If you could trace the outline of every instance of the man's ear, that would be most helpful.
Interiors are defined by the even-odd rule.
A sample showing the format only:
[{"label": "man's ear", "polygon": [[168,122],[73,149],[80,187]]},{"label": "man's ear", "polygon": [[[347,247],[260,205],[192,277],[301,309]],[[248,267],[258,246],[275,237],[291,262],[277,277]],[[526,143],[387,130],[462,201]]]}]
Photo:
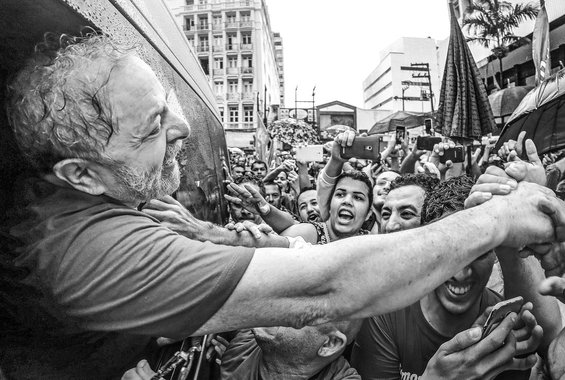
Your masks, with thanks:
[{"label": "man's ear", "polygon": [[54,165],[53,170],[54,174],[61,180],[67,183],[77,190],[93,195],[100,195],[106,192],[107,188],[99,174],[99,166],[88,160],[77,158],[65,159],[58,162]]},{"label": "man's ear", "polygon": [[329,357],[344,350],[347,343],[347,336],[340,331],[336,329],[326,335],[326,338],[323,345],[319,348],[318,352],[318,356],[323,357]]}]

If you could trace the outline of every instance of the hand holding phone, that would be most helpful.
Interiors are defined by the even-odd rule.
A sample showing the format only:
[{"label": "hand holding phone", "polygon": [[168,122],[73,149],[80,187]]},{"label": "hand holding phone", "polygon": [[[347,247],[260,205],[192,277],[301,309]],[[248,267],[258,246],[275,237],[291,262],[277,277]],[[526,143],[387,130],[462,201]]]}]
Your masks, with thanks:
[{"label": "hand holding phone", "polygon": [[340,154],[342,158],[346,159],[355,158],[370,159],[374,161],[380,159],[379,138],[381,137],[377,135],[373,135],[365,137],[356,137],[351,146],[342,147]]},{"label": "hand holding phone", "polygon": [[439,161],[444,164],[449,160],[453,162],[454,163],[459,163],[464,162],[465,158],[465,151],[463,146],[455,146],[455,147],[444,150],[443,155],[439,156]]},{"label": "hand holding phone", "polygon": [[434,147],[434,145],[439,144],[442,142],[442,138],[440,137],[426,136],[419,136],[417,137],[416,148],[419,150],[423,150],[432,151]]},{"label": "hand holding phone", "polygon": [[512,312],[519,313],[524,301],[522,297],[519,296],[514,298],[502,301],[493,306],[492,310],[491,310],[483,327],[483,331],[481,339],[483,339],[491,333],[506,316]]}]

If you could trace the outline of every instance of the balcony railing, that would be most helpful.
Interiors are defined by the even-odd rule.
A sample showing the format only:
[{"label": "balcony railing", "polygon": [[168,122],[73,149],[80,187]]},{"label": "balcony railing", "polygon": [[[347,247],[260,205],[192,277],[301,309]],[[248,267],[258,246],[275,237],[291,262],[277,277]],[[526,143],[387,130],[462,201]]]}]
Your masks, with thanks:
[{"label": "balcony railing", "polygon": [[251,122],[226,122],[225,125],[225,129],[255,129],[255,123]]},{"label": "balcony railing", "polygon": [[227,74],[230,75],[238,75],[239,73],[239,69],[236,67],[231,67],[227,68]]},{"label": "balcony railing", "polygon": [[236,21],[229,21],[225,23],[225,28],[228,29],[234,29],[239,27],[239,23]]},{"label": "balcony railing", "polygon": [[217,94],[215,95],[216,101],[218,101],[223,102],[224,100],[224,94]]},{"label": "balcony railing", "polygon": [[253,50],[253,45],[249,43],[244,43],[240,45],[241,50]]},{"label": "balcony railing", "polygon": [[253,67],[245,67],[241,68],[241,73],[244,74],[253,74]]},{"label": "balcony railing", "polygon": [[214,31],[221,30],[223,29],[223,27],[221,23],[219,24],[214,24],[213,23],[212,28]]},{"label": "balcony railing", "polygon": [[243,100],[254,100],[255,98],[255,96],[253,92],[245,92],[241,95],[243,95]]},{"label": "balcony railing", "polygon": [[200,53],[206,53],[210,51],[210,49],[209,45],[198,45],[196,48],[197,52]]},{"label": "balcony railing", "polygon": [[199,31],[203,31],[210,30],[210,25],[206,23],[207,24],[200,24],[198,25],[198,29]]},{"label": "balcony railing", "polygon": [[221,76],[225,74],[225,70],[223,69],[213,69],[213,75],[216,76]]},{"label": "balcony railing", "polygon": [[239,101],[241,99],[241,95],[238,93],[228,93],[227,96],[227,100],[230,101]]},{"label": "balcony railing", "polygon": [[226,50],[229,51],[236,51],[238,47],[238,45],[234,43],[230,44],[227,44],[226,46]]},{"label": "balcony railing", "polygon": [[243,28],[251,28],[253,26],[253,22],[249,20],[245,21],[240,21],[240,27]]},{"label": "balcony railing", "polygon": [[224,46],[222,45],[214,45],[213,47],[213,51],[216,52],[220,52],[224,51]]},{"label": "balcony railing", "polygon": [[198,10],[205,10],[210,7],[210,4],[206,3],[200,3],[202,4],[198,4],[197,7]]}]

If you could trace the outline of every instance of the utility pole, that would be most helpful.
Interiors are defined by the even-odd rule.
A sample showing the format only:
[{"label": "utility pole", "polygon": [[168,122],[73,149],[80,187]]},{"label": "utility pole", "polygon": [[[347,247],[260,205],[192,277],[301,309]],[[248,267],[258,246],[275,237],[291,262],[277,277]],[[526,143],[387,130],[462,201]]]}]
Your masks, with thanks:
[{"label": "utility pole", "polygon": [[435,112],[434,111],[433,92],[432,89],[431,77],[429,63],[411,63],[411,65],[410,66],[419,69],[417,68],[421,69],[416,71],[425,71],[425,73],[412,74],[413,79],[414,78],[426,78],[427,80],[427,84],[429,88],[430,103],[431,107],[431,112]]}]

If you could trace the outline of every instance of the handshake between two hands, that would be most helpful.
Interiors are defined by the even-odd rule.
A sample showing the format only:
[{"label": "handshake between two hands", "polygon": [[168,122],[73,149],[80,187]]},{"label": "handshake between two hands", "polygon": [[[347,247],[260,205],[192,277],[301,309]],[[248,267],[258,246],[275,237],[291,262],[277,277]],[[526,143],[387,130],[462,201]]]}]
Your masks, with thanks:
[{"label": "handshake between two hands", "polygon": [[[514,197],[506,197],[509,202],[505,211],[509,214],[517,213],[517,217],[512,220],[510,227],[523,231],[520,235],[514,234],[515,242],[521,249],[519,254],[523,257],[534,255],[539,259],[547,278],[539,285],[539,291],[545,295],[553,295],[565,303],[565,277],[560,277],[565,274],[565,203],[556,197],[553,191],[545,187],[546,181],[545,169],[538,155],[537,150],[532,140],[527,140],[523,143],[526,132],[522,132],[519,136],[517,141],[510,141],[503,146],[499,154],[507,159],[503,169],[496,166],[490,166],[478,179],[465,203],[466,208],[477,206],[499,195],[508,195],[515,192]],[[520,159],[523,146],[528,161]],[[551,221],[551,226],[547,221],[548,217]]]}]

